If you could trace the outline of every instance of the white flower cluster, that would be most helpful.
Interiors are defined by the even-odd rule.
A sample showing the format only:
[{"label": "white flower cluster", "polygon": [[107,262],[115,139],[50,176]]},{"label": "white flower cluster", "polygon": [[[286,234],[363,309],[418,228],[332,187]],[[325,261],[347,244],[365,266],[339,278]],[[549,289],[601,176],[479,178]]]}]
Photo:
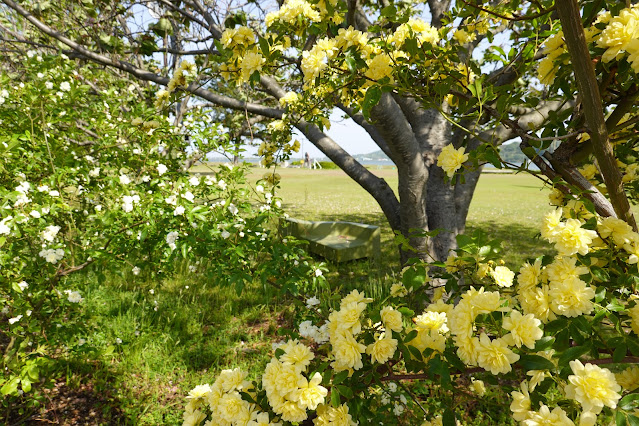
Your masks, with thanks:
[{"label": "white flower cluster", "polygon": [[15,191],[19,193],[14,204],[14,207],[16,207],[29,203],[31,200],[27,195],[31,188],[29,183],[25,181],[15,188]]},{"label": "white flower cluster", "polygon": [[136,204],[140,202],[140,198],[138,194],[131,196],[126,195],[122,197],[122,209],[127,213],[132,211],[134,207],[134,204]]},{"label": "white flower cluster", "polygon": [[326,323],[320,327],[318,327],[312,324],[312,321],[308,320],[303,322],[299,324],[299,330],[300,336],[310,339],[321,345],[329,340],[328,327]]},{"label": "white flower cluster", "polygon": [[60,230],[61,228],[60,226],[50,225],[52,226],[47,226],[44,231],[42,231],[41,235],[43,240],[45,240],[49,242],[53,242],[56,236]]},{"label": "white flower cluster", "polygon": [[5,223],[8,221],[12,219],[14,217],[10,216],[5,217],[1,222],[0,220],[0,235],[6,235],[10,234],[11,230],[9,226]]},{"label": "white flower cluster", "polygon": [[83,301],[85,299],[83,299],[78,291],[66,290],[65,289],[64,293],[67,294],[68,301],[72,303],[79,303]]},{"label": "white flower cluster", "polygon": [[39,252],[39,256],[43,258],[49,263],[55,264],[61,259],[64,257],[64,250],[59,248],[60,249],[44,249]]},{"label": "white flower cluster", "polygon": [[9,94],[7,90],[5,89],[4,89],[0,91],[0,105],[4,103],[7,97],[8,99],[9,95]]},{"label": "white flower cluster", "polygon": [[176,245],[175,243],[179,236],[178,232],[174,231],[168,233],[166,237],[166,241],[172,251],[176,249]]}]

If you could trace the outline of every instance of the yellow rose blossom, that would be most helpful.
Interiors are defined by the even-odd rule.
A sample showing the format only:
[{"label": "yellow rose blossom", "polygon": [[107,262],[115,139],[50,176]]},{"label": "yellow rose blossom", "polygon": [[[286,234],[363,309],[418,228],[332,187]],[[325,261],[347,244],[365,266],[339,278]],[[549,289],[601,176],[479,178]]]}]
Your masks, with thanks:
[{"label": "yellow rose blossom", "polygon": [[393,63],[391,59],[387,54],[381,54],[374,57],[368,65],[368,69],[365,74],[366,77],[371,80],[376,81],[380,80],[386,77],[391,77],[393,70]]},{"label": "yellow rose blossom", "polygon": [[303,421],[307,419],[308,417],[306,410],[301,407],[297,402],[291,401],[286,401],[278,408],[278,414],[280,414],[282,420],[289,422],[294,422],[298,423]]},{"label": "yellow rose blossom", "polygon": [[468,160],[469,155],[465,153],[465,147],[460,147],[459,149],[455,149],[453,145],[451,144],[443,148],[441,152],[438,157],[437,166],[442,167],[446,173],[448,177],[452,177],[456,171],[460,168],[464,162]]},{"label": "yellow rose blossom", "polygon": [[625,369],[625,370],[619,373],[615,374],[616,381],[624,390],[629,391],[633,391],[639,387],[639,366],[635,365]]},{"label": "yellow rose blossom", "polygon": [[562,220],[563,210],[559,208],[555,210],[546,214],[542,221],[541,232],[541,236],[550,242],[554,242],[562,226]]},{"label": "yellow rose blossom", "polygon": [[556,316],[550,307],[550,298],[548,294],[549,290],[548,284],[543,286],[530,288],[519,292],[517,298],[523,310],[524,314],[533,314],[536,318],[540,319],[543,323],[547,323],[556,319]]},{"label": "yellow rose blossom", "polygon": [[313,422],[314,426],[355,426],[358,424],[353,421],[351,416],[349,413],[349,408],[347,405],[343,404],[335,408],[330,405],[321,404],[317,410],[317,418],[315,418]]},{"label": "yellow rose blossom", "polygon": [[454,343],[457,348],[457,354],[462,361],[466,364],[471,366],[474,365],[478,365],[478,358],[480,343],[479,338],[475,337],[460,335],[462,336],[455,336],[453,339]]},{"label": "yellow rose blossom", "polygon": [[518,287],[518,291],[521,291],[535,287],[540,281],[542,269],[541,259],[537,259],[532,265],[527,261],[520,269],[517,277]]},{"label": "yellow rose blossom", "polygon": [[358,370],[363,367],[362,360],[362,353],[366,351],[366,346],[356,341],[356,340],[353,336],[348,334],[348,335],[338,338],[333,344],[333,353],[335,360],[332,364],[336,371],[340,371],[348,369]]},{"label": "yellow rose blossom", "polygon": [[511,396],[513,400],[510,406],[510,409],[513,414],[513,418],[517,421],[521,422],[529,418],[532,413],[531,410],[531,402],[527,383],[523,381],[520,386],[521,392],[517,391],[512,391]]},{"label": "yellow rose blossom", "polygon": [[519,348],[523,346],[533,349],[537,340],[538,340],[543,336],[543,332],[540,327],[541,321],[531,314],[523,315],[519,312],[513,310],[503,321],[502,326],[504,329],[510,331],[510,333],[503,337],[505,341]]},{"label": "yellow rose blossom", "polygon": [[217,408],[222,418],[226,421],[231,423],[243,417],[249,417],[249,403],[243,400],[238,392],[234,392],[223,395]]},{"label": "yellow rose blossom", "polygon": [[502,338],[498,338],[491,340],[485,333],[481,333],[479,340],[479,344],[477,348],[477,364],[481,367],[495,375],[502,373],[506,373],[512,370],[511,364],[519,360],[520,356],[512,352],[507,346],[506,342]]},{"label": "yellow rose blossom", "polygon": [[300,407],[304,409],[315,410],[319,404],[323,404],[328,392],[327,389],[320,385],[322,380],[320,373],[315,373],[309,382],[307,381],[291,394],[291,399],[297,402]]},{"label": "yellow rose blossom", "polygon": [[486,388],[484,382],[481,380],[476,380],[475,378],[471,378],[470,390],[475,393],[479,396],[483,396],[486,392]]},{"label": "yellow rose blossom", "polygon": [[590,314],[594,308],[592,300],[595,295],[594,289],[578,278],[572,278],[562,281],[554,281],[550,283],[548,294],[551,302],[550,307],[555,314],[570,317],[575,317]]},{"label": "yellow rose blossom", "polygon": [[588,268],[584,266],[576,266],[577,258],[570,256],[557,256],[552,263],[547,266],[546,270],[549,281],[562,281],[577,278],[581,275],[585,275],[589,272]]},{"label": "yellow rose blossom", "polygon": [[508,268],[504,266],[497,266],[491,273],[492,278],[494,279],[496,284],[500,287],[510,287],[513,285],[514,273]]},{"label": "yellow rose blossom", "polygon": [[241,70],[241,79],[244,81],[248,81],[250,77],[253,73],[262,69],[262,65],[266,62],[265,58],[259,53],[253,52],[248,52],[244,57],[241,62],[240,68]]},{"label": "yellow rose blossom", "polygon": [[581,222],[576,219],[567,219],[565,223],[561,227],[555,239],[555,246],[560,254],[569,256],[578,253],[585,256],[589,251],[589,247],[592,243],[593,239],[597,237],[597,233],[594,231],[581,228]]},{"label": "yellow rose blossom", "polygon": [[341,310],[346,306],[353,302],[358,303],[369,303],[373,302],[373,298],[366,298],[364,293],[357,290],[353,290],[346,296],[341,300],[340,305]]},{"label": "yellow rose blossom", "polygon": [[565,393],[568,398],[574,399],[582,405],[584,411],[599,413],[605,405],[613,409],[617,406],[617,401],[621,398],[620,394],[621,388],[616,382],[614,374],[607,369],[588,363],[584,366],[579,360],[574,360],[570,362],[570,366],[574,374],[568,377],[568,384],[565,388]]},{"label": "yellow rose blossom", "polygon": [[240,390],[244,388],[248,384],[245,380],[247,373],[243,371],[239,368],[233,369],[227,369],[222,371],[216,380],[215,385],[220,387],[223,392],[228,392],[234,390]]},{"label": "yellow rose blossom", "polygon": [[470,32],[470,33],[463,29],[459,29],[454,32],[453,37],[459,44],[466,44],[476,40],[476,35],[474,32]]},{"label": "yellow rose blossom", "polygon": [[635,306],[629,309],[628,308],[628,313],[631,319],[631,324],[630,324],[633,331],[636,335],[639,335],[639,304],[636,304]]},{"label": "yellow rose blossom", "polygon": [[397,348],[398,342],[396,339],[390,337],[390,333],[377,340],[371,344],[366,347],[366,353],[371,356],[371,361],[374,363],[378,363],[382,364],[386,362],[392,358]]},{"label": "yellow rose blossom", "polygon": [[381,319],[384,327],[392,331],[401,332],[403,328],[402,320],[402,316],[400,312],[389,306],[383,308],[380,312]]},{"label": "yellow rose blossom", "polygon": [[639,8],[635,7],[622,10],[619,15],[613,18],[609,21],[607,26],[601,33],[597,41],[597,46],[606,50],[602,57],[603,62],[608,62],[621,59],[624,53],[631,41],[639,38]]},{"label": "yellow rose blossom", "polygon": [[313,358],[314,360],[314,355],[310,349],[310,348],[301,343],[296,340],[290,340],[280,348],[285,352],[280,358],[280,363],[292,365],[300,371],[305,371]]},{"label": "yellow rose blossom", "polygon": [[202,421],[206,420],[206,414],[199,410],[191,411],[186,410],[183,415],[183,426],[193,426],[200,425]]},{"label": "yellow rose blossom", "polygon": [[543,403],[538,411],[532,411],[528,419],[525,420],[520,423],[524,426],[544,426],[548,425],[557,426],[574,426],[574,422],[568,418],[564,410],[559,407],[555,407],[552,411],[545,405]]},{"label": "yellow rose blossom", "polygon": [[390,294],[393,297],[402,297],[407,295],[408,293],[407,289],[405,288],[403,284],[399,284],[397,283],[391,285]]},{"label": "yellow rose blossom", "polygon": [[602,238],[607,238],[611,237],[618,248],[629,243],[637,238],[637,234],[633,231],[632,227],[623,220],[613,217],[607,217],[600,220],[602,221],[597,225],[597,230]]}]

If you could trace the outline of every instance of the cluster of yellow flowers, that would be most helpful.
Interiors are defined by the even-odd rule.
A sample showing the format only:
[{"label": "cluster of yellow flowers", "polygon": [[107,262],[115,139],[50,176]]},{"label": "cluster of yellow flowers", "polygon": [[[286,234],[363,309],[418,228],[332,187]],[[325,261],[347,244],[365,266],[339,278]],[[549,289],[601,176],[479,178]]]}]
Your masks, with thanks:
[{"label": "cluster of yellow flowers", "polygon": [[266,367],[262,379],[262,385],[266,392],[269,403],[275,413],[281,416],[282,420],[292,422],[300,422],[308,418],[307,410],[314,410],[323,403],[328,392],[326,388],[320,385],[322,378],[319,373],[315,373],[309,380],[302,373],[306,372],[314,355],[309,348],[296,340],[291,340],[279,348],[285,352],[278,358],[274,357]]},{"label": "cluster of yellow flowers", "polygon": [[465,147],[461,147],[457,149],[451,144],[444,147],[438,157],[437,162],[437,166],[443,168],[449,178],[453,176],[458,169],[460,169],[463,163],[468,160],[469,156],[465,151]]},{"label": "cluster of yellow flowers", "polygon": [[187,397],[188,403],[185,409],[183,426],[193,426],[201,424],[207,417],[204,410],[207,405],[210,411],[210,418],[205,425],[248,425],[255,426],[264,424],[269,425],[281,425],[281,423],[263,423],[264,414],[268,420],[268,414],[260,412],[254,405],[242,399],[240,392],[245,392],[252,394],[254,390],[249,382],[245,380],[247,374],[238,368],[231,370],[223,370],[215,381],[213,385],[206,384],[197,386],[189,392]]},{"label": "cluster of yellow flowers", "polygon": [[331,365],[336,372],[347,370],[351,371],[363,368],[362,356],[367,346],[357,341],[356,337],[362,330],[361,317],[368,303],[372,302],[372,299],[365,298],[364,294],[354,290],[348,295],[342,299],[339,311],[334,311],[329,314],[328,321],[329,340],[332,347],[332,352],[334,359]]},{"label": "cluster of yellow flowers", "polygon": [[158,108],[163,108],[169,100],[170,94],[177,89],[186,87],[189,79],[193,78],[195,76],[196,70],[195,64],[187,61],[182,61],[169,82],[166,89],[159,90],[156,94],[155,106]]},{"label": "cluster of yellow flowers", "polygon": [[[608,12],[601,14],[591,27],[585,28],[586,41],[589,43],[594,42],[596,46],[605,50],[602,56],[602,62],[619,61],[626,58],[634,71],[639,73],[639,5],[634,5],[620,11],[619,15],[614,17]],[[567,52],[563,38],[563,32],[561,30],[547,40],[543,51],[546,56],[538,65],[538,75],[542,84],[550,85],[553,81],[559,65],[568,63],[568,58],[564,59],[561,64],[557,63],[557,58]],[[606,27],[602,31],[597,27],[606,23]]]},{"label": "cluster of yellow flowers", "polygon": [[229,62],[221,65],[220,68],[222,76],[226,79],[235,78],[238,85],[249,80],[250,76],[256,71],[260,71],[267,61],[258,50],[256,42],[256,36],[253,30],[246,26],[240,26],[236,28],[229,28],[225,29],[221,37],[221,43],[224,47],[232,50],[233,55]]},{"label": "cluster of yellow flowers", "polygon": [[[265,21],[267,27],[271,27],[277,21],[283,22],[294,26],[305,20],[312,22],[319,22],[322,20],[322,16],[319,11],[315,9],[312,5],[304,0],[286,0],[282,5],[278,11],[267,14]],[[332,5],[337,2],[331,2]]]},{"label": "cluster of yellow flowers", "polygon": [[435,45],[440,41],[440,36],[438,30],[419,18],[411,18],[408,22],[398,26],[392,36],[388,40],[389,43],[393,43],[396,47],[400,47],[404,44],[405,40],[414,36],[420,46],[426,42]]},{"label": "cluster of yellow flowers", "polygon": [[[617,404],[621,397],[619,393],[621,388],[614,376],[608,369],[589,363],[585,365],[578,360],[570,361],[570,366],[573,374],[568,377],[568,381],[563,390],[566,397],[577,401],[582,407],[579,424],[585,426],[596,425],[597,416],[605,406],[615,409]],[[542,403],[538,411],[531,410],[531,402],[528,384],[525,380],[520,386],[520,391],[513,391],[511,395],[513,399],[510,408],[513,413],[513,418],[518,421],[524,426],[534,426],[550,424],[561,426],[575,426],[574,422],[568,418],[566,413],[561,407],[556,407],[552,410]]]},{"label": "cluster of yellow flowers", "polygon": [[599,22],[607,22],[607,26],[600,34],[596,42],[597,46],[606,50],[602,57],[603,62],[608,62],[621,59],[627,54],[627,59],[631,64],[634,71],[639,73],[639,5],[633,5],[632,7],[621,10],[618,16],[611,18],[609,13],[600,18]]}]

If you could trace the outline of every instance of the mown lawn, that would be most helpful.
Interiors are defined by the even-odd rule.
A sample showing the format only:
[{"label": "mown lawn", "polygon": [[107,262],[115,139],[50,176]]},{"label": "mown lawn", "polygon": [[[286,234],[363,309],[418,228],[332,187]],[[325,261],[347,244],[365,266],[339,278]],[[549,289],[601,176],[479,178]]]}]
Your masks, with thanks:
[{"label": "mown lawn", "polygon": [[[195,385],[212,381],[222,368],[242,367],[255,378],[270,357],[271,344],[280,340],[278,329],[294,327],[293,299],[281,297],[260,285],[248,286],[241,296],[201,275],[189,273],[185,264],[180,275],[172,279],[156,280],[126,273],[114,275],[102,284],[91,277],[85,284],[86,309],[90,314],[85,346],[106,354],[96,359],[76,360],[68,367],[67,384],[72,387],[91,382],[94,392],[108,396],[101,418],[110,424],[180,424],[185,394]],[[329,266],[328,281],[333,292],[358,288],[374,298],[384,286],[398,279],[397,256],[391,233],[379,208],[369,195],[338,170],[281,169],[277,171],[282,177],[280,196],[290,216],[316,220],[349,220],[382,226],[384,264],[377,264],[367,260]],[[468,230],[482,229],[493,237],[504,239],[506,262],[514,269],[522,260],[549,251],[535,236],[542,216],[550,207],[547,200],[547,191],[535,177],[523,175],[485,175],[481,179],[469,213]],[[396,188],[397,180],[394,170],[381,168],[373,170]],[[250,177],[256,180],[265,173],[264,169],[254,168]]]}]

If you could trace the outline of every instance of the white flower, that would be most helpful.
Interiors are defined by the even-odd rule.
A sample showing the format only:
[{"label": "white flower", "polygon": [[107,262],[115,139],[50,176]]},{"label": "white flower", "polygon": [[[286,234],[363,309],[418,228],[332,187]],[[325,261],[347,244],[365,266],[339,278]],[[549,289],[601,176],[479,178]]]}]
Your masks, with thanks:
[{"label": "white flower", "polygon": [[193,202],[194,200],[194,195],[189,191],[185,192],[187,193],[182,194],[182,198],[183,198],[189,201],[189,202]]},{"label": "white flower", "polygon": [[154,289],[150,289],[149,292],[152,296],[154,293]]},{"label": "white flower", "polygon": [[228,207],[229,212],[234,215],[236,215],[239,211],[237,207],[233,204],[231,203]]},{"label": "white flower", "polygon": [[18,321],[24,316],[22,315],[18,315],[17,317],[11,318],[8,320],[9,324],[13,324]]},{"label": "white flower", "polygon": [[306,300],[306,307],[310,309],[320,304],[320,300],[316,297],[314,296]]},{"label": "white flower", "polygon": [[23,291],[30,286],[28,284],[26,281],[22,281],[16,285],[20,288],[22,292]]},{"label": "white flower", "polygon": [[51,242],[53,242],[60,229],[61,229],[60,226],[59,226],[52,225],[45,228],[41,235],[44,240]]},{"label": "white flower", "polygon": [[50,90],[54,88],[52,87],[54,86],[52,82],[48,81],[44,83],[46,84],[45,85],[46,89]]},{"label": "white flower", "polygon": [[177,198],[175,195],[171,195],[165,199],[165,201],[167,204],[174,205],[174,207],[177,203]]},{"label": "white flower", "polygon": [[223,190],[226,190],[227,186],[227,185],[224,180],[220,180],[217,184],[218,187]]},{"label": "white flower", "polygon": [[78,341],[78,346],[81,346],[85,344],[86,342],[86,340],[82,338],[79,338]]},{"label": "white flower", "polygon": [[40,185],[42,186],[38,186],[37,189],[40,192],[48,192],[49,190],[49,189],[48,185]]},{"label": "white flower", "polygon": [[44,249],[39,252],[39,256],[45,259],[45,261],[49,263],[56,264],[63,256],[64,258],[64,250],[62,249]]},{"label": "white flower", "polygon": [[400,404],[395,403],[394,405],[393,412],[396,416],[400,416],[404,411],[404,406]]},{"label": "white flower", "polygon": [[122,197],[122,209],[127,213],[132,211],[135,203],[139,203],[140,199],[139,195],[135,194],[137,195],[130,196],[126,195]]},{"label": "white flower", "polygon": [[231,234],[227,231],[225,230],[224,229],[221,233],[222,238],[226,239],[230,237]]},{"label": "white flower", "polygon": [[164,174],[168,169],[164,164],[158,164],[157,169],[158,173],[160,176]]},{"label": "white flower", "polygon": [[171,250],[175,250],[176,246],[175,242],[178,238],[179,236],[178,232],[174,231],[168,233],[166,237],[166,241],[169,246]]},{"label": "white flower", "polygon": [[300,336],[307,338],[309,338],[315,340],[316,338],[319,334],[319,328],[311,323],[313,322],[309,320],[303,322],[299,324],[299,330]]},{"label": "white flower", "polygon": [[132,268],[132,274],[136,276],[140,274],[141,270],[138,266],[136,266]]},{"label": "white flower", "polygon": [[264,187],[262,185],[258,185],[255,187],[255,191],[258,193],[263,193],[264,191]]},{"label": "white flower", "polygon": [[96,205],[95,208],[96,211],[99,212],[102,210],[102,206],[100,205]]},{"label": "white flower", "polygon": [[174,216],[183,215],[185,211],[185,208],[182,206],[177,206],[173,213]]},{"label": "white flower", "polygon": [[78,291],[65,290],[64,293],[68,294],[67,295],[68,301],[72,303],[79,303],[84,300]]},{"label": "white flower", "polygon": [[120,338],[116,338],[115,341],[117,345],[122,344],[122,340]]},{"label": "white flower", "polygon": [[52,190],[48,192],[49,196],[56,197],[60,195],[59,191],[55,190]]},{"label": "white flower", "polygon": [[33,210],[28,214],[34,218],[40,218],[41,216],[41,215],[38,211],[34,210]]},{"label": "white flower", "polygon": [[323,272],[319,269],[315,269],[314,271],[314,275],[317,277],[319,277],[323,275]]},{"label": "white flower", "polygon": [[89,176],[92,177],[98,177],[100,173],[100,167],[97,167],[89,171]]},{"label": "white flower", "polygon": [[9,216],[0,221],[0,235],[6,234],[5,235],[11,234],[10,233],[11,231],[9,227],[5,222],[13,217]]},{"label": "white flower", "polygon": [[200,182],[200,178],[197,176],[193,176],[187,181],[193,186],[198,186]]},{"label": "white flower", "polygon": [[65,81],[60,84],[60,90],[63,91],[70,91],[71,89],[70,83]]},{"label": "white flower", "polygon": [[131,181],[129,177],[123,174],[119,176],[119,179],[120,183],[124,185],[128,185]]}]

